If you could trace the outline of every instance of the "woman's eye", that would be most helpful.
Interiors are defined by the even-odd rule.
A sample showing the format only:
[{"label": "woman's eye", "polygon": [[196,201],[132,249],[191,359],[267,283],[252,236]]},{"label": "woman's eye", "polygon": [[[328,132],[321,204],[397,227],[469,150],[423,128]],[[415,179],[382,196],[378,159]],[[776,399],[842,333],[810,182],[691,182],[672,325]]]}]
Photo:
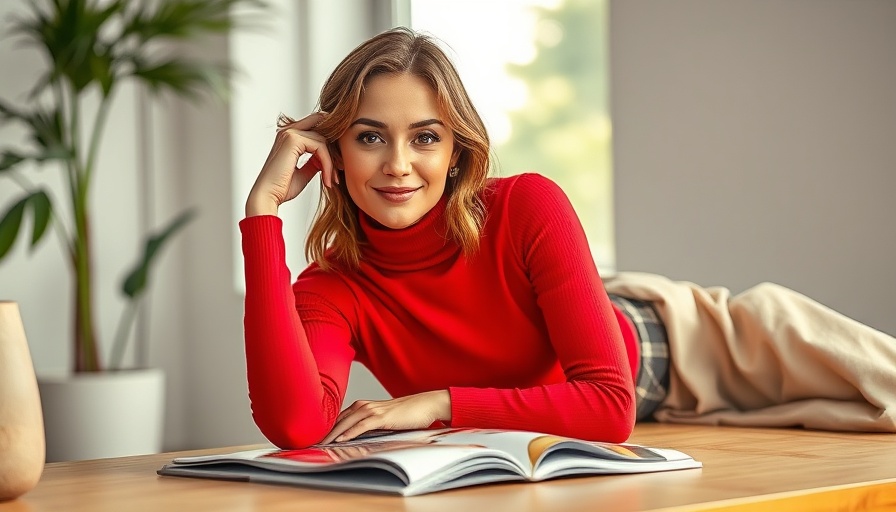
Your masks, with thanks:
[{"label": "woman's eye", "polygon": [[439,137],[434,134],[426,132],[428,133],[421,133],[417,138],[417,142],[421,144],[430,144],[440,141]]},{"label": "woman's eye", "polygon": [[357,138],[357,140],[363,143],[368,144],[373,144],[378,142],[382,140],[376,133],[369,132],[365,132],[360,134]]}]

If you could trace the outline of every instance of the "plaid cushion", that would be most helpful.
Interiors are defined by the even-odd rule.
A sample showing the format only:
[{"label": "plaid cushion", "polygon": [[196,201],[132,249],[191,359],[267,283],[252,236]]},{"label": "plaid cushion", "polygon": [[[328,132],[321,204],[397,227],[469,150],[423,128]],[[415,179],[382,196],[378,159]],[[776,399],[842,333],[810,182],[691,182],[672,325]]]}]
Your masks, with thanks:
[{"label": "plaid cushion", "polygon": [[650,419],[653,413],[666,398],[669,385],[669,355],[667,334],[663,322],[650,302],[626,298],[611,294],[610,299],[634,325],[639,342],[640,352],[640,361],[636,384],[636,417],[638,421]]}]

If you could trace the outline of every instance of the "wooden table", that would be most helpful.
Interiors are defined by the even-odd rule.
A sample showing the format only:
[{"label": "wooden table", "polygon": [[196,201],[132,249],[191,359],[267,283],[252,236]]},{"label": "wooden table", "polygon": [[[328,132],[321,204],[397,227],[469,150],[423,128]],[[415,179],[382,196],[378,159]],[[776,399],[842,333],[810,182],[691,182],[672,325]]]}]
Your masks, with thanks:
[{"label": "wooden table", "polygon": [[425,512],[580,511],[703,510],[785,510],[790,511],[832,509],[865,510],[896,510],[896,434],[844,434],[785,429],[760,429],[644,424],[637,426],[631,442],[682,450],[704,463],[704,469],[636,475],[585,477],[530,484],[499,484],[455,490],[408,498],[307,489],[294,487],[157,476],[155,470],[177,455],[233,451],[242,447],[98,460],[48,464],[38,487],[18,500],[0,504],[0,512],[39,512],[238,511],[267,511],[306,510],[332,512],[355,510]]}]

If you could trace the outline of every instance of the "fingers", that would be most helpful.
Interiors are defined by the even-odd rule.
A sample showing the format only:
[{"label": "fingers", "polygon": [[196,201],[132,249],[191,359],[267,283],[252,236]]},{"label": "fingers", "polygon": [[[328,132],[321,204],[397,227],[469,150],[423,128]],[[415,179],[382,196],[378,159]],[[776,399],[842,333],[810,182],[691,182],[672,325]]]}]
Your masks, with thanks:
[{"label": "fingers", "polygon": [[333,186],[335,173],[333,163],[325,140],[319,147],[312,151],[313,157],[309,163],[317,163],[321,172],[324,185],[329,188]]},{"label": "fingers", "polygon": [[[398,423],[392,419],[396,414],[405,416],[404,421],[410,419],[406,416],[411,411],[399,412],[401,402],[394,400],[386,400],[384,401],[357,401],[340,413],[332,430],[323,440],[322,444],[347,441],[355,438],[365,433],[377,430],[390,430],[402,428],[414,428],[418,425],[411,424],[407,425]],[[421,428],[429,425],[420,425]]]},{"label": "fingers", "polygon": [[282,118],[278,125],[276,136],[270,151],[246,201],[246,216],[265,214],[276,215],[280,205],[298,196],[317,173],[321,172],[322,181],[325,187],[332,187],[335,180],[334,166],[325,137],[313,129],[325,119],[326,113],[315,112],[297,121],[289,122]]},{"label": "fingers", "polygon": [[299,120],[289,123],[287,123],[277,129],[279,130],[288,129],[294,129],[302,131],[307,131],[311,130],[324,119],[326,113],[322,112],[314,112]]},{"label": "fingers", "polygon": [[333,428],[327,436],[323,439],[322,444],[327,444],[333,442],[334,440],[339,442],[351,439],[367,431],[364,427],[360,425],[365,420],[369,418],[373,411],[374,406],[374,402],[366,401],[356,401],[352,405],[341,412],[337,417]]},{"label": "fingers", "polygon": [[450,420],[450,393],[446,390],[436,390],[383,401],[356,401],[338,415],[334,426],[321,443],[347,441],[367,432],[378,430],[397,430],[427,428],[438,420]]},{"label": "fingers", "polygon": [[373,417],[369,417],[353,425],[334,438],[335,442],[349,441],[367,432],[382,429],[382,427],[377,426],[377,420]]},{"label": "fingers", "polygon": [[[295,167],[303,171],[310,176],[320,170],[323,184],[328,188],[338,183],[335,173],[332,159],[327,146],[327,140],[321,135],[312,129],[324,119],[325,114],[321,112],[316,112],[297,121],[278,127],[278,141],[284,137],[295,136],[300,137],[293,142],[300,151]],[[305,154],[313,155],[307,158]]]}]

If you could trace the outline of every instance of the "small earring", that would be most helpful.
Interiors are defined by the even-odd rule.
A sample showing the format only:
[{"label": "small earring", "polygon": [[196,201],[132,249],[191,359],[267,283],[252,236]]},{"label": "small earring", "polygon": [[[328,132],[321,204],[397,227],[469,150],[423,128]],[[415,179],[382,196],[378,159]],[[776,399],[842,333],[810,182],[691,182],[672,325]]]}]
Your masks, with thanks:
[{"label": "small earring", "polygon": [[456,177],[459,173],[460,171],[459,167],[450,167],[448,174],[448,176],[452,178]]}]

